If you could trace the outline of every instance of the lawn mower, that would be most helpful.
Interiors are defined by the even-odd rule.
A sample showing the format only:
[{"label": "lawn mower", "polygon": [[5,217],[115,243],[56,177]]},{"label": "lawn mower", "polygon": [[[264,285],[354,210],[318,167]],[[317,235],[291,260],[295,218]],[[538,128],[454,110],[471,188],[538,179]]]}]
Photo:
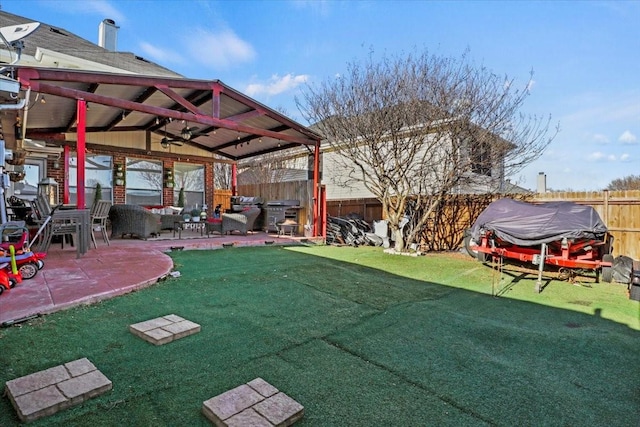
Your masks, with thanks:
[{"label": "lawn mower", "polygon": [[612,248],[613,238],[595,210],[591,207],[570,202],[555,202],[536,205],[509,199],[501,199],[492,203],[480,214],[472,227],[465,236],[465,246],[470,255],[474,255],[483,262],[498,258],[516,263],[529,263],[538,266],[539,276],[535,291],[542,292],[541,277],[545,265],[557,268],[561,278],[567,279],[574,276],[578,270],[587,270],[595,272],[597,281],[611,282],[613,261]]}]

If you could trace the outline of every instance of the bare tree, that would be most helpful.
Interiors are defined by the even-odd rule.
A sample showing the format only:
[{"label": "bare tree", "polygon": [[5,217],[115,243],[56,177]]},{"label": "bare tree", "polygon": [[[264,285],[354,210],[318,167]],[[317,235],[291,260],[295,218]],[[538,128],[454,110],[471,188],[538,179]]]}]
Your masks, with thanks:
[{"label": "bare tree", "polygon": [[213,166],[214,182],[214,189],[230,189],[232,185],[231,184],[232,177],[231,168],[231,164],[224,162],[214,162]]},{"label": "bare tree", "polygon": [[190,167],[183,167],[175,171],[174,179],[177,184],[177,188],[183,188],[188,191],[199,191],[203,190],[204,180],[204,166],[197,164],[195,164]]},{"label": "bare tree", "polygon": [[612,180],[605,189],[613,191],[618,190],[640,190],[640,175],[630,175],[625,177]]},{"label": "bare tree", "polygon": [[[447,194],[500,191],[505,176],[511,176],[539,157],[558,132],[549,132],[550,119],[524,115],[519,111],[529,93],[531,78],[523,88],[516,88],[513,80],[493,74],[482,66],[473,65],[466,51],[460,59],[437,56],[426,52],[394,57],[385,57],[376,62],[371,54],[366,61],[348,64],[346,74],[323,82],[318,87],[306,86],[300,99],[295,100],[306,121],[316,125],[334,152],[330,162],[340,173],[335,174],[344,186],[360,185],[369,190],[380,202],[396,242],[396,250],[403,251],[415,242],[424,226]],[[324,164],[329,163],[325,151]]]},{"label": "bare tree", "polygon": [[255,159],[244,162],[241,166],[238,185],[251,185],[256,186],[257,194],[260,194],[263,199],[270,200],[277,199],[279,196],[278,187],[272,184],[282,182],[286,176],[287,172],[286,165],[286,159],[277,153],[267,153]]}]

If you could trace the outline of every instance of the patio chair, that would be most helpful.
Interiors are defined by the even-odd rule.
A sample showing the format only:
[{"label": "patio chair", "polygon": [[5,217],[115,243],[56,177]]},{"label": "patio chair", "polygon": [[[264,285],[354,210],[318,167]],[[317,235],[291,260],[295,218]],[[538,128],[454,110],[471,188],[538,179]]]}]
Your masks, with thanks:
[{"label": "patio chair", "polygon": [[109,217],[109,213],[112,203],[107,200],[99,200],[93,204],[90,214],[91,238],[94,246],[97,250],[97,244],[95,236],[96,227],[100,229],[104,242],[110,245],[110,244],[106,228],[107,221]]},{"label": "patio chair", "polygon": [[[76,246],[77,258],[81,256],[81,246],[78,241],[81,224],[76,218],[56,218],[53,215],[51,219],[47,224],[43,231],[42,238],[38,247],[38,251],[47,252],[52,242],[54,236],[60,236],[62,249],[64,247],[65,241],[69,240],[71,244]],[[40,194],[34,201],[34,214],[36,218],[35,222],[39,225],[43,225],[47,218],[52,215],[52,209],[47,198]]]},{"label": "patio chair", "polygon": [[120,237],[121,239],[126,235],[136,236],[145,240],[149,237],[159,235],[161,230],[161,224],[160,215],[153,213],[141,206],[128,204],[117,204],[110,207],[109,216],[111,224],[111,239]]},{"label": "patio chair", "polygon": [[248,232],[253,230],[254,223],[261,212],[261,208],[251,208],[247,210],[239,213],[222,213],[222,234],[232,233],[234,231],[238,231],[246,236]]}]

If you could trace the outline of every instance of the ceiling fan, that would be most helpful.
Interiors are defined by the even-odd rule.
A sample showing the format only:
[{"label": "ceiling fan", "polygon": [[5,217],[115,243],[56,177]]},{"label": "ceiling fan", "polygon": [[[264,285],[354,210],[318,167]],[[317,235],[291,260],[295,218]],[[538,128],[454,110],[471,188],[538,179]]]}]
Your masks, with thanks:
[{"label": "ceiling fan", "polygon": [[203,136],[208,136],[206,133],[202,132],[197,132],[199,128],[200,127],[193,127],[185,126],[181,131],[181,136],[183,140],[187,141],[194,137]]},{"label": "ceiling fan", "polygon": [[173,145],[182,146],[183,144],[182,145],[183,139],[167,138],[166,125],[165,126],[165,136],[161,139],[160,143],[163,148],[165,149],[169,148],[169,146],[173,144]]},{"label": "ceiling fan", "polygon": [[180,139],[172,139],[165,137],[163,137],[160,142],[161,146],[166,149],[171,145],[182,146],[182,140]]}]

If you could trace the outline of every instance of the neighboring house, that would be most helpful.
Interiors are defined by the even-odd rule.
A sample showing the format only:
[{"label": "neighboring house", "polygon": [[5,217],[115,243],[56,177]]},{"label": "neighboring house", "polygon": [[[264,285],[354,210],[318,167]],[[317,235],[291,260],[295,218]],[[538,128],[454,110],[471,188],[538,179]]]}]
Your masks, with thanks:
[{"label": "neighboring house", "polygon": [[[78,199],[78,190],[83,187],[87,205],[93,200],[96,184],[101,183],[102,198],[117,203],[129,203],[154,206],[176,204],[180,187],[185,187],[186,205],[213,205],[222,202],[215,198],[214,174],[220,164],[231,165],[260,153],[291,149],[303,145],[318,145],[320,137],[303,126],[218,81],[191,80],[132,53],[118,52],[116,44],[118,27],[111,19],[100,23],[100,46],[79,37],[64,29],[43,23],[24,40],[19,59],[14,66],[18,52],[0,43],[0,68],[22,84],[22,96],[28,97],[24,108],[20,108],[14,97],[0,97],[0,104],[5,111],[0,116],[1,131],[7,147],[16,154],[26,154],[25,165],[6,166],[11,171],[24,167],[37,169],[38,178],[52,177],[59,183],[58,200],[74,204]],[[81,168],[76,150],[81,138],[80,126],[86,130],[83,183],[76,182]],[[0,11],[0,27],[29,23],[34,20]],[[87,106],[83,121],[78,115],[83,101]],[[7,193],[20,191],[17,183]]]},{"label": "neighboring house", "polygon": [[[490,192],[508,193],[513,192],[527,192],[528,190],[517,187],[504,178],[502,165],[500,159],[487,162],[488,150],[486,145],[483,147],[471,140],[462,150],[469,159],[467,171],[460,172],[469,176],[468,182],[454,189],[455,194],[480,194]],[[375,198],[362,182],[345,182],[350,169],[337,159],[342,155],[324,138],[321,144],[320,172],[328,201],[363,199],[370,199]],[[298,170],[299,174],[288,173],[287,177],[296,176],[302,176],[306,171],[310,174],[313,168],[310,160],[311,156],[308,151],[301,149],[287,153],[288,157],[281,160],[281,167],[293,170]],[[311,125],[311,129],[322,134],[319,125]],[[286,181],[292,179],[282,179]]]}]

